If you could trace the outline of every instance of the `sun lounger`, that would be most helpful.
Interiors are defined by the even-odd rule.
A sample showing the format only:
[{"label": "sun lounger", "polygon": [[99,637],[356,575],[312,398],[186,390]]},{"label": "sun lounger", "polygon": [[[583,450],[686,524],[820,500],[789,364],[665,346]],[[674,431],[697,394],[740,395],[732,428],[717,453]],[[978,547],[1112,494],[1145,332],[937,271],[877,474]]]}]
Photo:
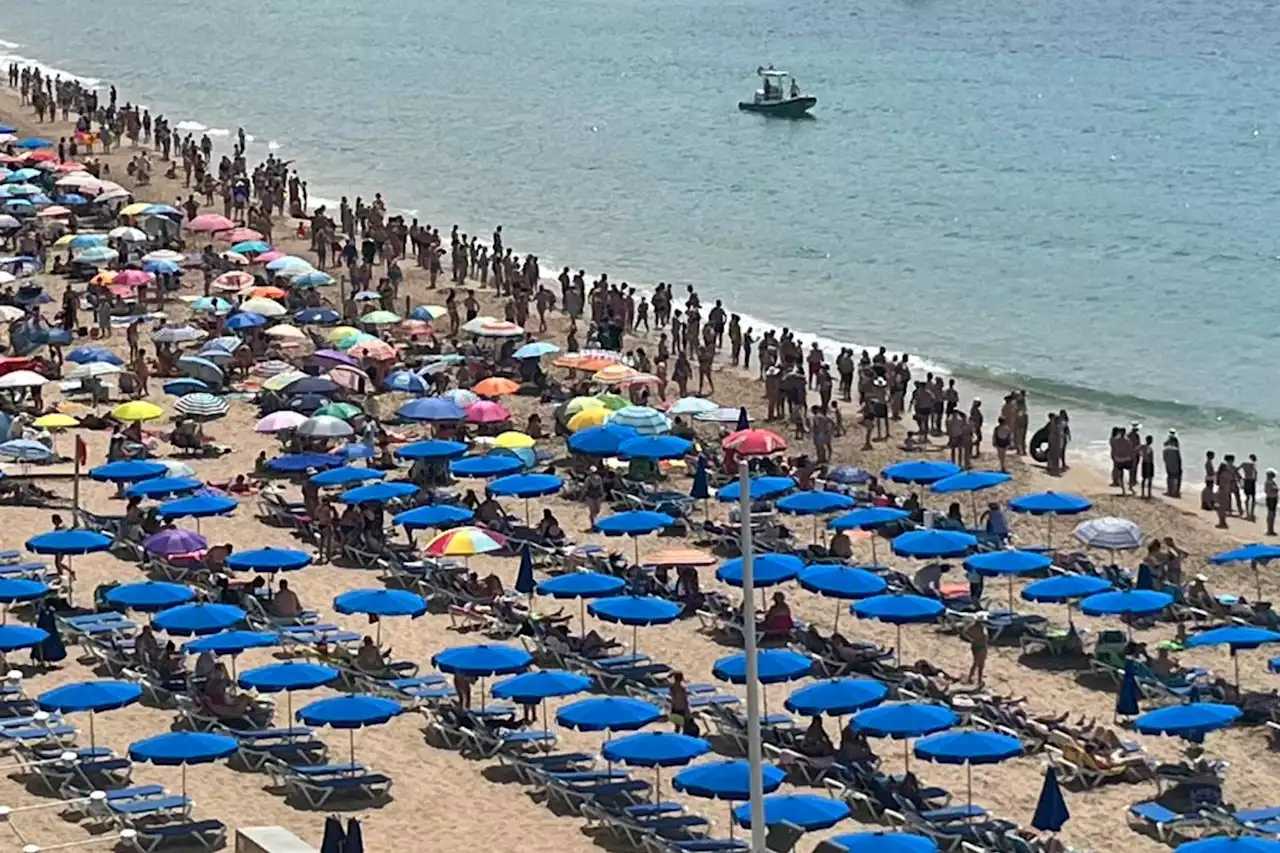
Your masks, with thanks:
[{"label": "sun lounger", "polygon": [[1140,754],[1100,757],[1095,755],[1077,744],[1068,743],[1058,747],[1047,748],[1051,763],[1059,773],[1063,783],[1090,789],[1106,782],[1136,782],[1150,779],[1154,770],[1154,763]]},{"label": "sun lounger", "polygon": [[37,725],[21,728],[0,730],[0,750],[11,749],[19,745],[26,746],[32,746],[43,743],[69,744],[74,741],[77,731],[75,727],[65,724],[59,724],[51,726]]},{"label": "sun lounger", "polygon": [[749,850],[749,845],[744,841],[736,839],[713,839],[703,838],[685,840],[651,839],[647,843],[648,849],[654,853],[742,853]]},{"label": "sun lounger", "polygon": [[131,826],[136,822],[161,816],[176,815],[188,816],[193,803],[190,798],[179,795],[167,795],[155,797],[139,798],[123,800],[107,800],[104,804],[107,810],[117,823],[123,826]]},{"label": "sun lounger", "polygon": [[1133,804],[1128,808],[1127,817],[1129,825],[1136,830],[1153,834],[1157,840],[1168,843],[1185,837],[1180,830],[1206,825],[1208,821],[1204,814],[1198,810],[1184,813],[1176,812],[1155,801],[1148,801]]},{"label": "sun lounger", "polygon": [[555,733],[532,730],[513,730],[502,728],[479,727],[466,729],[467,744],[463,750],[476,758],[490,758],[502,752],[524,752],[554,747],[556,739]]},{"label": "sun lounger", "polygon": [[580,812],[583,804],[588,803],[610,804],[611,803],[634,804],[643,799],[650,789],[649,783],[641,780],[627,779],[577,783],[550,779],[546,789],[548,803],[559,800],[570,810],[576,813]]},{"label": "sun lounger", "polygon": [[108,790],[122,788],[130,782],[133,764],[128,758],[111,757],[82,761],[78,757],[69,761],[58,760],[34,764],[40,780],[52,793],[66,798],[74,795],[78,791]]},{"label": "sun lounger", "polygon": [[134,828],[132,834],[125,835],[135,848],[143,853],[151,853],[169,844],[188,846],[194,843],[207,850],[214,850],[224,846],[228,829],[222,822],[215,819],[207,819],[199,821],[167,824],[146,824]]},{"label": "sun lounger", "polygon": [[310,729],[306,728],[272,729],[246,732],[231,730],[227,731],[238,740],[237,760],[248,770],[257,771],[264,769],[268,763],[275,761],[283,762],[289,765],[317,765],[324,761],[327,755],[327,746],[324,742],[314,738]]},{"label": "sun lounger", "polygon": [[500,763],[511,768],[519,780],[527,784],[534,784],[545,778],[546,774],[560,772],[575,772],[591,767],[594,761],[594,756],[588,753],[577,752],[567,753],[555,753],[543,755],[513,754],[499,752],[498,757]]},{"label": "sun lounger", "polygon": [[332,799],[362,798],[371,801],[380,801],[387,796],[392,785],[391,777],[378,773],[363,773],[355,775],[339,775],[316,777],[304,774],[289,774],[283,781],[290,792],[295,794],[310,807],[316,809],[323,808]]},{"label": "sun lounger", "polygon": [[275,787],[286,788],[290,777],[310,778],[318,780],[328,778],[346,776],[359,776],[369,774],[369,769],[361,762],[350,762],[326,764],[291,764],[281,761],[272,761],[263,766],[271,776]]}]

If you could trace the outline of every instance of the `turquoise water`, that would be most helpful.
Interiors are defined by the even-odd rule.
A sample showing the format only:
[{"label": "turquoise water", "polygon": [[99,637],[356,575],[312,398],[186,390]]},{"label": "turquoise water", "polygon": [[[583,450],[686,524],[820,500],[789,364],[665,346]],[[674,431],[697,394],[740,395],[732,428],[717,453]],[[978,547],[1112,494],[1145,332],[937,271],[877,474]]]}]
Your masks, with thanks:
[{"label": "turquoise water", "polygon": [[[304,164],[313,197],[376,189],[445,231],[455,221],[484,235],[500,220],[511,246],[539,250],[545,262],[608,270],[613,280],[689,282],[758,318],[836,340],[903,348],[986,385],[1020,384],[1102,424],[1134,418],[1239,452],[1280,446],[1280,396],[1272,393],[1277,340],[1280,198],[1275,161],[1280,93],[1280,8],[1255,0],[1213,5],[1185,2],[910,2],[591,0],[417,2],[99,0],[89,14],[81,1],[44,0],[6,7],[2,37],[20,45],[8,51],[118,85],[123,95],[172,117],[232,131],[238,126]],[[761,62],[789,68],[819,100],[814,122],[783,122],[737,112]]]}]

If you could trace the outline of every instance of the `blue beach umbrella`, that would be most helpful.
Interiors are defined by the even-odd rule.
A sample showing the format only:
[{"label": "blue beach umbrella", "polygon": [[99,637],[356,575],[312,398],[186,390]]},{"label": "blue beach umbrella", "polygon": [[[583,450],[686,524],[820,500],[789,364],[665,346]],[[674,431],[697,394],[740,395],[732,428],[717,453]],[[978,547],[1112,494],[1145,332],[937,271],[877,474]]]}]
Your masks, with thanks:
[{"label": "blue beach umbrella", "polygon": [[397,410],[397,416],[409,420],[429,422],[440,422],[459,421],[465,418],[465,411],[451,400],[443,397],[424,397],[407,402]]},{"label": "blue beach umbrella", "polygon": [[674,602],[652,596],[616,596],[594,600],[588,607],[588,611],[594,616],[605,621],[629,625],[633,628],[632,655],[637,653],[638,627],[667,624],[678,619],[683,611],[682,606]]},{"label": "blue beach umbrella", "polygon": [[186,495],[196,491],[204,487],[203,482],[193,477],[178,477],[164,476],[141,481],[128,486],[124,491],[125,497],[134,498],[168,499],[175,496]]},{"label": "blue beach umbrella", "polygon": [[286,572],[299,570],[311,564],[313,558],[303,551],[270,547],[234,553],[228,556],[225,562],[228,567],[237,570],[247,570],[264,573]]},{"label": "blue beach umbrella", "polygon": [[347,486],[358,483],[381,480],[385,477],[385,472],[363,467],[345,467],[334,468],[314,474],[309,478],[311,483],[322,487]]},{"label": "blue beach umbrella", "polygon": [[271,251],[271,246],[266,242],[259,240],[249,240],[236,243],[231,246],[229,250],[242,254],[262,254]]},{"label": "blue beach umbrella", "polygon": [[234,627],[242,623],[246,617],[245,612],[238,607],[224,604],[208,603],[194,603],[177,606],[160,612],[153,618],[153,625],[157,628],[171,634],[184,636],[214,634]]},{"label": "blue beach umbrella", "polygon": [[591,679],[581,674],[562,670],[542,670],[527,672],[504,679],[493,686],[491,693],[496,699],[512,701],[524,705],[543,704],[542,715],[544,732],[548,730],[549,720],[545,703],[548,698],[569,696],[586,691],[591,687]]},{"label": "blue beach umbrella", "polygon": [[603,731],[634,731],[666,717],[661,709],[653,703],[627,697],[604,696],[585,699],[563,706],[556,714],[557,724],[570,729],[586,732]]},{"label": "blue beach umbrella", "polygon": [[1211,556],[1207,562],[1218,565],[1240,562],[1250,562],[1255,575],[1255,584],[1258,601],[1263,599],[1260,571],[1260,566],[1280,556],[1280,546],[1254,543]]},{"label": "blue beach umbrella", "polygon": [[169,501],[160,505],[156,511],[158,516],[165,519],[173,519],[191,516],[197,520],[197,533],[199,529],[200,518],[225,515],[233,511],[239,505],[236,499],[219,495],[201,495]]},{"label": "blue beach umbrella", "polygon": [[7,652],[38,646],[49,638],[50,634],[43,629],[22,625],[6,625],[0,625],[0,660]]},{"label": "blue beach umbrella", "polygon": [[1219,628],[1191,635],[1185,643],[1186,648],[1193,648],[1220,645],[1225,645],[1229,647],[1235,671],[1235,685],[1239,687],[1239,651],[1256,649],[1265,644],[1280,642],[1280,633],[1251,626],[1236,625]]},{"label": "blue beach umbrella", "polygon": [[619,447],[617,455],[624,459],[636,459],[665,460],[682,458],[692,451],[693,443],[686,439],[670,435],[654,435],[634,438],[623,442]]},{"label": "blue beach umbrella", "polygon": [[55,530],[40,534],[28,540],[25,544],[26,549],[36,554],[62,556],[67,557],[67,566],[70,571],[73,556],[108,551],[112,545],[112,539],[100,533],[88,530],[74,528],[65,530]]},{"label": "blue beach umbrella", "polygon": [[872,679],[842,677],[822,680],[794,691],[785,702],[785,707],[791,712],[808,716],[818,716],[824,714],[832,716],[845,716],[882,703],[889,692],[887,686],[880,682]]},{"label": "blue beach umbrella", "polygon": [[10,604],[34,601],[46,596],[50,590],[46,584],[40,581],[23,578],[0,579],[0,604]]},{"label": "blue beach umbrella", "polygon": [[404,707],[393,700],[369,695],[349,695],[318,700],[307,705],[297,711],[296,718],[307,726],[326,727],[349,731],[350,763],[353,769],[356,765],[354,745],[354,733],[357,729],[385,724],[404,711]]},{"label": "blue beach umbrella", "polygon": [[1032,820],[1032,827],[1041,831],[1058,832],[1067,821],[1070,815],[1053,767],[1049,766],[1046,770],[1041,791]]},{"label": "blue beach umbrella", "polygon": [[421,506],[395,515],[392,519],[392,523],[404,527],[408,530],[452,527],[469,522],[474,518],[474,513],[465,507],[448,504],[434,504]]},{"label": "blue beach umbrella", "polygon": [[264,316],[250,312],[242,312],[229,317],[224,323],[224,327],[230,331],[238,331],[265,326],[268,321]]},{"label": "blue beach umbrella", "polygon": [[[910,518],[910,513],[904,510],[890,507],[871,507],[851,511],[829,521],[827,525],[830,530],[874,530],[883,526],[903,521]],[[873,564],[878,564],[876,553],[876,539],[873,535],[871,542]]]},{"label": "blue beach umbrella", "polygon": [[473,455],[455,459],[450,464],[450,471],[455,477],[474,478],[484,478],[499,477],[512,474],[524,469],[524,464],[518,457],[503,455]]},{"label": "blue beach umbrella", "polygon": [[953,463],[925,460],[909,460],[896,463],[883,469],[882,476],[895,482],[918,484],[930,484],[961,473],[961,468]]},{"label": "blue beach umbrella", "polygon": [[[812,674],[813,661],[807,656],[785,649],[768,649],[757,652],[756,661],[758,681],[763,685],[786,682],[805,678]],[[714,664],[712,671],[714,678],[736,684],[745,684],[747,680],[747,658],[744,652],[718,659]],[[761,690],[763,716],[761,721],[767,725],[770,721],[768,709],[768,690]]]},{"label": "blue beach umbrella", "polygon": [[1133,723],[1137,731],[1146,734],[1157,734],[1178,736],[1193,743],[1203,743],[1204,734],[1229,727],[1240,718],[1243,710],[1233,705],[1199,702],[1161,708],[1141,715]]},{"label": "blue beach umbrella", "polygon": [[931,529],[921,529],[903,533],[893,539],[891,544],[893,552],[899,556],[920,559],[943,559],[963,556],[978,544],[975,536],[958,531]]},{"label": "blue beach umbrella", "polygon": [[1042,553],[1009,549],[973,555],[965,560],[965,567],[983,576],[992,577],[1004,575],[1008,578],[1009,611],[1014,611],[1014,597],[1013,581],[1014,577],[1045,570],[1052,565],[1052,558]]},{"label": "blue beach umbrella", "polygon": [[524,499],[526,525],[530,524],[530,516],[529,499],[558,493],[563,485],[563,480],[557,476],[548,474],[528,473],[504,476],[489,483],[486,489],[490,495],[515,497]]},{"label": "blue beach umbrella", "polygon": [[[783,823],[791,824],[807,832],[830,828],[850,815],[850,807],[842,800],[814,794],[777,794],[763,798],[765,826],[772,826]],[[750,803],[745,803],[734,808],[733,815],[739,825],[749,829],[751,822]]]},{"label": "blue beach umbrella", "polygon": [[1019,496],[1009,501],[1010,508],[1015,512],[1033,515],[1043,515],[1048,517],[1047,542],[1052,547],[1053,517],[1060,515],[1075,515],[1089,510],[1093,505],[1091,501],[1079,495],[1047,491]]},{"label": "blue beach umbrella", "polygon": [[1250,835],[1221,835],[1179,844],[1176,849],[1182,853],[1280,853],[1280,841],[1273,840]]},{"label": "blue beach umbrella", "polygon": [[96,712],[115,710],[132,704],[140,698],[142,690],[139,685],[123,681],[101,680],[66,684],[43,693],[36,700],[41,710],[48,712],[66,713],[89,712],[91,750],[96,748],[96,738],[94,725]]},{"label": "blue beach umbrella", "polygon": [[1139,698],[1139,688],[1136,677],[1135,662],[1131,660],[1126,660],[1115,708],[1115,715],[1120,716],[1134,717],[1140,713]]},{"label": "blue beach umbrella", "polygon": [[[304,662],[291,661],[257,667],[246,671],[239,676],[238,682],[242,688],[255,690],[262,693],[281,692],[312,689],[326,685],[338,678],[340,671],[326,665]],[[287,718],[291,721],[293,717],[291,712]]]},{"label": "blue beach umbrella", "polygon": [[939,494],[950,494],[962,492],[970,493],[972,513],[975,520],[978,516],[978,510],[976,502],[976,492],[982,490],[999,486],[1012,480],[1012,476],[1006,473],[995,471],[977,471],[971,470],[961,472],[934,482],[930,487],[933,492]]},{"label": "blue beach umbrella", "polygon": [[521,673],[528,669],[532,662],[532,656],[523,649],[501,644],[477,644],[477,645],[453,647],[442,651],[433,656],[432,663],[440,672],[481,679],[481,704],[483,709],[486,699],[486,693],[483,682],[485,678],[500,675],[512,675]]},{"label": "blue beach umbrella", "polygon": [[936,734],[916,742],[913,753],[922,760],[946,764],[962,764],[966,767],[967,789],[967,804],[972,807],[972,766],[976,764],[995,764],[1023,754],[1025,749],[1018,738],[992,732],[980,731],[955,731]]},{"label": "blue beach umbrella", "polygon": [[108,590],[105,597],[108,605],[143,612],[158,612],[193,601],[197,592],[189,586],[174,583],[147,581],[118,586]]},{"label": "blue beach umbrella", "polygon": [[212,389],[210,385],[200,380],[188,377],[168,381],[161,387],[165,394],[179,397],[194,393],[209,393]]},{"label": "blue beach umbrella", "polygon": [[163,766],[180,766],[182,770],[182,798],[186,801],[186,769],[188,765],[212,763],[235,754],[239,748],[239,743],[233,738],[221,735],[200,732],[180,731],[166,733],[132,743],[128,749],[129,758],[135,761]]},{"label": "blue beach umbrella", "polygon": [[902,832],[861,832],[840,835],[829,839],[829,843],[836,845],[847,853],[854,851],[858,853],[938,853],[939,848],[936,842],[925,836]]},{"label": "blue beach umbrella", "polygon": [[909,768],[909,739],[925,736],[946,730],[959,723],[959,717],[949,708],[937,704],[918,702],[890,702],[860,711],[853,718],[850,724],[853,731],[872,737],[887,737],[904,741],[904,760]]},{"label": "blue beach umbrella", "polygon": [[406,498],[416,494],[421,490],[418,486],[405,482],[378,482],[348,490],[338,496],[338,501],[349,504],[375,503],[384,504],[394,500]]},{"label": "blue beach umbrella", "polygon": [[377,643],[381,646],[381,619],[391,617],[403,617],[418,618],[426,612],[427,607],[425,599],[421,596],[406,590],[378,589],[353,589],[334,598],[333,605],[337,612],[348,615],[355,614],[363,614],[377,620]]},{"label": "blue beach umbrella", "polygon": [[1055,603],[1067,603],[1069,624],[1072,624],[1073,601],[1112,589],[1111,583],[1105,579],[1089,575],[1073,574],[1063,574],[1036,581],[1023,588],[1021,597],[1028,601]]},{"label": "blue beach umbrella", "polygon": [[580,611],[580,631],[585,635],[586,599],[612,596],[621,592],[626,586],[625,580],[616,576],[593,572],[574,572],[558,576],[538,583],[535,588],[538,594],[545,595],[560,599],[579,599]]},{"label": "blue beach umbrella", "polygon": [[[674,789],[689,796],[738,802],[750,799],[750,764],[745,760],[722,760],[687,767],[676,774],[671,781]],[[781,787],[786,777],[785,771],[771,764],[764,764],[761,768],[763,791],[767,795]]]},{"label": "blue beach umbrella", "polygon": [[466,452],[468,446],[459,442],[435,439],[429,439],[408,444],[396,450],[394,455],[400,458],[414,460],[448,460],[461,458]]},{"label": "blue beach umbrella", "polygon": [[290,286],[294,288],[325,287],[336,283],[335,279],[326,273],[316,270],[301,274],[292,279]]},{"label": "blue beach umbrella", "polygon": [[902,661],[902,625],[907,624],[926,623],[935,621],[945,608],[940,601],[922,596],[906,594],[885,594],[871,597],[855,602],[851,607],[851,611],[856,617],[876,620],[895,625],[897,636],[895,654],[898,661]]},{"label": "blue beach umbrella", "polygon": [[40,442],[32,439],[14,439],[0,443],[0,456],[16,460],[25,463],[45,461],[51,459],[53,455],[51,449]]},{"label": "blue beach umbrella", "polygon": [[183,651],[196,655],[205,652],[220,656],[236,656],[248,650],[271,647],[278,644],[280,638],[271,633],[242,630],[225,630],[215,633],[207,633],[195,640],[183,644]]},{"label": "blue beach umbrella", "polygon": [[311,308],[296,312],[293,316],[294,322],[303,325],[327,325],[336,324],[342,317],[336,310],[320,308]]},{"label": "blue beach umbrella", "polygon": [[855,502],[851,497],[834,492],[818,491],[804,491],[792,493],[778,500],[775,505],[776,509],[781,512],[800,516],[805,515],[813,515],[812,539],[814,543],[818,542],[819,521],[818,516],[827,513],[847,510],[853,507]]},{"label": "blue beach umbrella", "polygon": [[515,351],[511,356],[517,359],[539,358],[548,355],[554,354],[561,351],[560,347],[552,343],[543,341],[537,341],[526,344]]},{"label": "blue beach umbrella", "polygon": [[80,364],[85,364],[98,362],[112,364],[118,366],[123,366],[123,360],[117,355],[109,350],[99,347],[79,347],[72,350],[65,356],[65,360]]},{"label": "blue beach umbrella", "polygon": [[336,456],[345,463],[358,459],[372,458],[375,454],[374,449],[361,441],[347,444],[330,451],[330,455]]},{"label": "blue beach umbrella", "polygon": [[1131,617],[1153,615],[1162,611],[1174,602],[1170,594],[1148,590],[1130,590],[1098,593],[1082,600],[1080,606],[1083,613],[1089,616],[1120,616],[1125,619],[1127,628],[1131,634]]},{"label": "blue beach umbrella", "polygon": [[639,732],[605,742],[601,754],[611,763],[620,763],[631,766],[650,767],[655,768],[655,802],[661,802],[661,767],[681,766],[710,751],[712,745],[704,739],[670,732]]},{"label": "blue beach umbrella", "polygon": [[837,599],[834,630],[838,630],[838,625],[841,609],[838,600],[855,600],[885,593],[888,583],[878,575],[864,569],[833,564],[822,564],[808,567],[798,575],[799,585],[808,591],[817,593],[825,597]]},{"label": "blue beach umbrella", "polygon": [[268,469],[277,473],[300,473],[312,469],[322,470],[330,468],[342,466],[344,460],[337,456],[329,454],[295,454],[276,457],[269,460],[267,464]]},{"label": "blue beach umbrella", "polygon": [[170,261],[160,260],[145,261],[142,266],[144,271],[149,272],[155,275],[180,275],[183,269],[177,264]]},{"label": "blue beach umbrella", "polygon": [[422,395],[427,393],[428,387],[426,381],[418,375],[410,371],[396,371],[387,376],[384,382],[384,388],[389,391]]},{"label": "blue beach umbrella", "polygon": [[652,534],[675,524],[675,519],[665,513],[643,510],[632,510],[618,513],[598,520],[594,526],[595,530],[608,536],[630,536],[633,540],[635,551],[635,565],[641,565],[638,542],[640,536]]},{"label": "blue beach umbrella", "polygon": [[[799,557],[783,554],[767,553],[755,555],[752,562],[754,587],[761,588],[785,583],[797,577],[806,567]],[[737,587],[744,586],[744,561],[740,557],[722,563],[717,569],[716,576],[721,582]]]},{"label": "blue beach umbrella", "polygon": [[[748,480],[749,496],[752,501],[767,501],[779,497],[796,488],[797,484],[793,478],[777,476],[778,477],[758,477]],[[719,489],[716,493],[717,499],[722,502],[733,502],[741,499],[741,481],[735,481]]]},{"label": "blue beach umbrella", "polygon": [[608,424],[583,429],[569,436],[567,443],[569,450],[575,453],[597,457],[608,457],[617,456],[622,445],[639,437],[638,433],[630,427]]}]

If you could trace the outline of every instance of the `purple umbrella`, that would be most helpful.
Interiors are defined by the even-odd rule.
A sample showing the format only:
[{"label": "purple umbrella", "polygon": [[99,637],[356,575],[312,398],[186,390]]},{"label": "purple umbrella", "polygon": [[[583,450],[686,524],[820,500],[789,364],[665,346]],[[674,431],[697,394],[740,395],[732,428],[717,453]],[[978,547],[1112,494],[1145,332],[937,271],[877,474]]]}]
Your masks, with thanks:
[{"label": "purple umbrella", "polygon": [[167,556],[192,553],[207,550],[208,546],[207,539],[198,533],[188,530],[175,528],[161,531],[147,538],[143,544],[146,552],[162,556]]},{"label": "purple umbrella", "polygon": [[321,349],[312,354],[315,359],[338,363],[355,367],[359,367],[359,362],[351,356],[341,351],[330,349]]}]

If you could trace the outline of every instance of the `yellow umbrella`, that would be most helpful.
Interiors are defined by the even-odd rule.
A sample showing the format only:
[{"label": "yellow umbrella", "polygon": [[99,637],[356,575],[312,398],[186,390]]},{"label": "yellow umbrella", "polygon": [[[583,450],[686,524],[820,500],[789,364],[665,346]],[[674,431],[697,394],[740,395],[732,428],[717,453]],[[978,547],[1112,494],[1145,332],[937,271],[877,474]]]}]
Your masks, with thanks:
[{"label": "yellow umbrella", "polygon": [[605,408],[604,402],[596,397],[586,396],[580,396],[572,399],[566,404],[565,412],[571,416],[591,408]]},{"label": "yellow umbrella", "polygon": [[306,378],[308,374],[295,370],[291,370],[274,375],[262,382],[263,389],[274,391],[281,391],[286,387],[299,379]]},{"label": "yellow umbrella", "polygon": [[122,208],[119,212],[119,216],[135,216],[140,214],[153,204],[150,202],[136,202]]},{"label": "yellow umbrella", "polygon": [[493,443],[496,448],[513,449],[532,448],[535,444],[535,440],[530,436],[524,433],[517,431],[507,431],[498,435]]},{"label": "yellow umbrella", "polygon": [[79,426],[80,421],[69,415],[58,413],[51,413],[42,416],[33,421],[33,426],[43,429],[56,430],[70,428]]},{"label": "yellow umbrella", "polygon": [[572,433],[585,428],[603,425],[611,413],[608,409],[600,407],[586,409],[573,416],[567,423],[568,428]]},{"label": "yellow umbrella", "polygon": [[74,240],[77,234],[71,233],[62,236],[55,241],[53,245],[54,248],[60,248],[69,244]]},{"label": "yellow umbrella", "polygon": [[154,404],[144,401],[134,401],[119,405],[111,410],[111,415],[118,420],[129,422],[139,422],[158,418],[163,415],[163,410]]},{"label": "yellow umbrella", "polygon": [[338,326],[328,332],[325,336],[327,341],[333,342],[343,338],[350,337],[361,334],[360,330],[350,326]]}]

